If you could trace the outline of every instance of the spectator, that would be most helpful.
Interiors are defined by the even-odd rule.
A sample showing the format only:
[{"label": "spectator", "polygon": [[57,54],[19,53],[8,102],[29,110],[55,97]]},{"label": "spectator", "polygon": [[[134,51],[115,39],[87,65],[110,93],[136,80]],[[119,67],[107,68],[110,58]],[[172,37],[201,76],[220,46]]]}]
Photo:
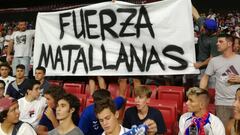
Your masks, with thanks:
[{"label": "spectator", "polygon": [[[200,17],[198,11],[193,6],[193,17],[197,22],[198,26],[199,24],[200,32],[201,32],[199,37],[198,40],[198,52],[197,63],[194,63],[194,67],[197,69],[200,69],[200,74],[199,79],[201,78],[205,71],[209,61],[212,57],[218,56],[220,54],[217,50],[217,45],[216,47],[217,39],[217,35],[218,26],[216,21],[211,19],[206,19],[202,17]],[[215,80],[215,79],[213,76],[209,81],[208,87],[214,88]]]},{"label": "spectator", "polygon": [[218,51],[222,52],[222,55],[216,57],[211,59],[205,72],[200,82],[200,88],[206,89],[208,83],[209,77],[215,75],[216,77],[216,83],[215,87],[216,91],[215,101],[216,107],[216,115],[221,119],[224,124],[226,124],[226,123],[232,115],[232,105],[234,101],[235,97],[236,90],[240,85],[240,84],[237,84],[233,85],[228,82],[229,77],[230,77],[235,74],[235,75],[239,75],[240,71],[240,65],[239,61],[240,59],[240,55],[236,55],[233,51],[232,46],[233,48],[233,37],[229,35],[223,34],[222,34],[218,36],[218,41],[217,43]]},{"label": "spectator", "polygon": [[7,98],[4,98],[0,99],[0,135],[15,135],[13,134],[22,135],[37,135],[33,128],[28,124],[23,122],[19,121],[19,114],[20,114],[18,106],[18,102],[15,100],[11,98],[5,97]]},{"label": "spectator", "polygon": [[89,91],[91,96],[97,88],[96,89],[96,85],[97,87],[96,82],[98,82],[99,88],[102,89],[106,89],[107,87],[107,85],[104,78],[102,76],[99,76],[95,77],[89,77]]},{"label": "spectator", "polygon": [[63,135],[61,134],[68,135],[84,135],[82,131],[76,126],[78,122],[77,120],[79,117],[79,113],[80,103],[79,99],[75,96],[71,94],[65,94],[58,100],[58,104],[56,110],[56,117],[59,121],[59,126],[48,133],[48,135]]},{"label": "spectator", "polygon": [[209,96],[208,91],[201,89],[197,87],[192,87],[187,91],[187,95],[188,99],[187,102],[188,112],[183,114],[180,118],[179,123],[179,134],[177,135],[204,135],[202,134],[211,135],[225,135],[225,130],[223,125],[219,118],[212,114],[208,112]]},{"label": "spectator", "polygon": [[[32,47],[33,43],[32,43],[35,32],[34,30],[28,30],[26,29],[26,25],[27,25],[25,21],[19,21],[18,24],[18,29],[20,30],[13,32],[12,36],[11,34],[11,39],[9,44],[7,56],[7,60],[9,60],[10,53],[14,50],[14,56],[13,63],[13,67],[16,67],[16,65],[21,64],[23,64],[25,67],[25,76],[29,76],[28,75],[30,69],[29,64],[30,66],[30,61],[32,54]],[[14,68],[13,70],[13,75],[17,74],[16,73],[16,71]]]},{"label": "spectator", "polygon": [[[90,105],[84,109],[80,117],[79,124],[78,122],[78,127],[82,130],[84,134],[89,135],[101,135],[103,132],[103,130],[94,112],[94,104],[92,104]],[[104,89],[100,89],[95,91],[92,96],[94,101],[94,103],[100,100],[106,99],[107,98],[111,98],[111,95],[109,91]],[[125,101],[124,98],[120,97],[116,97],[114,100],[114,102],[116,106],[117,110],[121,109],[124,104]]]},{"label": "spectator", "polygon": [[12,29],[8,29],[7,32],[6,36],[5,34],[5,39],[4,46],[9,46],[9,44],[13,30],[12,32]]},{"label": "spectator", "polygon": [[234,41],[234,45],[233,49],[236,54],[240,54],[240,38],[236,37],[235,37]]},{"label": "spectator", "polygon": [[5,84],[6,83],[2,80],[0,80],[0,99],[4,98]]},{"label": "spectator", "polygon": [[45,78],[46,69],[44,67],[40,66],[36,68],[35,71],[35,79],[39,81],[40,83],[41,95],[43,95],[44,91],[48,89],[50,85],[50,84]]},{"label": "spectator", "polygon": [[2,32],[0,30],[0,52],[2,52],[4,45],[4,38]]},{"label": "spectator", "polygon": [[20,64],[18,66],[17,64],[16,71],[16,80],[11,82],[8,87],[7,89],[6,96],[8,96],[12,97],[16,99],[21,99],[19,98],[24,97],[26,92],[29,85],[29,80],[24,77],[25,67],[24,65]]},{"label": "spectator", "polygon": [[6,62],[7,62],[6,59],[7,50],[8,46],[4,45],[2,50],[0,54],[0,64]]},{"label": "spectator", "polygon": [[23,97],[18,100],[20,113],[20,117],[19,119],[24,122],[28,122],[30,124],[35,128],[38,124],[40,120],[42,114],[46,106],[46,100],[44,97],[40,96],[40,82],[35,80],[29,80],[30,84],[27,90],[25,97]]},{"label": "spectator", "polygon": [[36,130],[39,135],[48,135],[48,131],[50,131],[57,127],[59,124],[58,120],[56,118],[56,113],[57,101],[62,97],[65,92],[61,87],[57,86],[51,86],[50,88],[45,91],[44,96],[46,98],[47,102],[47,106],[43,113],[38,126],[37,126]]},{"label": "spectator", "polygon": [[5,89],[4,96],[6,94],[8,86],[11,82],[15,80],[15,77],[10,76],[9,74],[11,70],[11,68],[8,63],[4,62],[6,63],[2,63],[0,66],[0,74],[1,72],[0,80],[3,80],[5,83],[6,84]]},{"label": "spectator", "polygon": [[102,134],[103,135],[121,135],[129,130],[125,128],[118,122],[118,120],[119,114],[115,106],[114,101],[110,98],[106,98],[102,100],[100,100],[95,102],[94,106],[94,110],[97,117],[104,131]]},{"label": "spectator", "polygon": [[135,100],[136,106],[128,108],[125,113],[123,121],[123,126],[130,129],[133,125],[139,126],[147,121],[151,121],[150,125],[156,125],[155,129],[150,126],[149,126],[148,130],[148,134],[163,134],[166,132],[166,128],[164,120],[162,115],[160,111],[154,108],[148,106],[147,104],[149,101],[152,93],[149,87],[142,85],[140,85],[135,88]]},{"label": "spectator", "polygon": [[233,117],[227,124],[226,129],[226,135],[239,135],[240,133],[240,88],[238,88],[236,93],[236,97],[233,105],[234,106]]}]

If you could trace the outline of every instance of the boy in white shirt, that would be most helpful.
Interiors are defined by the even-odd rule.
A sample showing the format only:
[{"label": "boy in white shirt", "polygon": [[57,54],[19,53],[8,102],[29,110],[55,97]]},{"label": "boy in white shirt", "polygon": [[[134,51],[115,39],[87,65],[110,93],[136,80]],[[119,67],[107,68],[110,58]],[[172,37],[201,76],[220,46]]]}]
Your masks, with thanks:
[{"label": "boy in white shirt", "polygon": [[24,122],[28,122],[30,124],[35,128],[38,124],[45,107],[46,107],[46,100],[44,97],[40,96],[40,82],[35,80],[30,80],[30,86],[28,87],[26,95],[18,100],[20,113],[20,117],[19,119]]},{"label": "boy in white shirt", "polygon": [[97,118],[98,118],[101,125],[104,130],[105,131],[101,134],[104,135],[121,135],[126,132],[128,131],[128,129],[123,127],[118,121],[119,113],[116,109],[115,105],[112,99],[111,98],[108,98],[95,102],[94,108]]},{"label": "boy in white shirt", "polygon": [[225,129],[222,122],[221,121],[218,117],[212,114],[208,111],[209,97],[208,91],[197,87],[191,87],[187,92],[188,101],[187,102],[188,112],[181,115],[179,122],[179,134],[177,135],[187,135],[196,134],[203,135],[201,134],[212,135],[225,135]]}]

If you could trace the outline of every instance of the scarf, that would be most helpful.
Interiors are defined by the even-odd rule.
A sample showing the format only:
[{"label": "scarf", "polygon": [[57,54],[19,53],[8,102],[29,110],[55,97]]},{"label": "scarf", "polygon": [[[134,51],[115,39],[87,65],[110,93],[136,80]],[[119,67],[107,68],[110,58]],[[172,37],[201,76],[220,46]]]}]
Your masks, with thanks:
[{"label": "scarf", "polygon": [[194,127],[193,126],[197,128],[198,135],[205,135],[204,127],[207,123],[211,123],[209,121],[210,113],[208,112],[206,113],[201,117],[200,118],[196,117],[194,113],[192,113],[192,116],[188,119],[191,119],[192,122],[188,128],[186,129],[185,134],[185,135],[189,135],[189,131],[190,127]]}]

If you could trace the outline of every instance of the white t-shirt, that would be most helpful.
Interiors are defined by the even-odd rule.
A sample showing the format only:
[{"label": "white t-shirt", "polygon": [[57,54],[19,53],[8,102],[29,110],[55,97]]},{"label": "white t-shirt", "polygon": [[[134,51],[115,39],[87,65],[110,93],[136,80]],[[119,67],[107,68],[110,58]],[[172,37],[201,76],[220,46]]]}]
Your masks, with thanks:
[{"label": "white t-shirt", "polygon": [[[17,133],[17,135],[37,135],[33,128],[28,124],[27,123],[23,123],[20,127]],[[1,127],[1,122],[0,124],[0,135],[12,135],[12,133],[8,134],[7,134],[4,132],[3,131]]]},{"label": "white t-shirt", "polygon": [[[120,129],[121,127],[119,135],[121,135],[126,132],[130,130],[129,129],[124,127],[121,125],[120,124]],[[105,132],[103,132],[102,135],[105,135]]]},{"label": "white t-shirt", "polygon": [[24,122],[28,122],[30,124],[35,128],[38,124],[40,120],[41,116],[42,115],[44,110],[46,106],[46,99],[44,97],[40,96],[38,99],[31,102],[28,102],[25,97],[20,98],[18,101],[20,113],[20,115],[19,119]]},{"label": "white t-shirt", "polygon": [[[220,119],[216,116],[210,113],[209,119],[209,123],[207,123],[204,127],[205,133],[209,133],[206,135],[225,135],[225,129]],[[178,135],[185,135],[185,132],[187,128],[191,125],[192,121],[191,116],[192,118],[192,112],[186,112],[188,113],[184,113],[180,118],[179,123],[179,131]]]},{"label": "white t-shirt", "polygon": [[11,38],[11,35],[6,35],[5,38],[4,46],[9,45],[9,42]]},{"label": "white t-shirt", "polygon": [[5,78],[0,77],[0,80],[3,80],[5,83],[5,88],[4,95],[5,95],[9,84],[17,78],[10,76],[9,76]]},{"label": "white t-shirt", "polygon": [[11,40],[14,40],[14,57],[20,57],[27,56],[31,57],[32,55],[33,38],[35,33],[35,31],[33,30],[28,30],[21,32],[22,31],[17,31],[13,32],[13,34],[11,36]]}]

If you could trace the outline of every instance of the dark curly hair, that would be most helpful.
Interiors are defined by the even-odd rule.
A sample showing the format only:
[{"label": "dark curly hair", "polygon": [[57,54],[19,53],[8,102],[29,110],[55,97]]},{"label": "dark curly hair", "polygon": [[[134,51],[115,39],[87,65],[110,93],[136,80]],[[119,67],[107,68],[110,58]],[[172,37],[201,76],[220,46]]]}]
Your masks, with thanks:
[{"label": "dark curly hair", "polygon": [[3,110],[5,111],[0,112],[0,124],[1,122],[2,124],[7,116],[7,112],[8,114],[9,109],[7,110]]},{"label": "dark curly hair", "polygon": [[80,102],[78,98],[74,95],[69,93],[65,93],[58,101],[60,100],[64,100],[68,102],[70,106],[70,108],[74,108],[75,110],[72,115],[72,120],[75,125],[78,125],[79,117]]},{"label": "dark curly hair", "polygon": [[65,91],[62,87],[53,85],[54,86],[50,86],[47,90],[44,91],[44,96],[45,94],[49,95],[54,99],[55,105],[57,105],[57,101],[64,95]]}]

